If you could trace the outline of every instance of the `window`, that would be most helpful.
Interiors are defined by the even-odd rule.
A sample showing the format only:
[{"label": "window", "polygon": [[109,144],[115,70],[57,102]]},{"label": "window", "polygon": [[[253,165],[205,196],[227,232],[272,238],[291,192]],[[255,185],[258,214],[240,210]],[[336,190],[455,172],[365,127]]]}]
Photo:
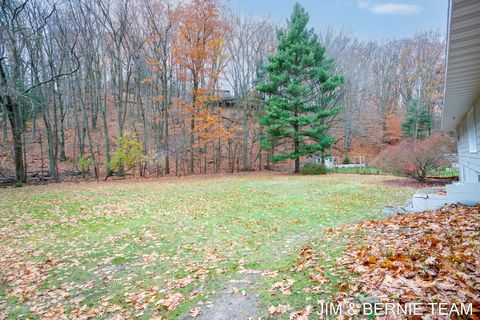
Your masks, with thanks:
[{"label": "window", "polygon": [[470,153],[476,153],[477,151],[477,141],[476,132],[475,121],[474,108],[468,112],[467,117],[468,131],[468,135],[469,149]]}]

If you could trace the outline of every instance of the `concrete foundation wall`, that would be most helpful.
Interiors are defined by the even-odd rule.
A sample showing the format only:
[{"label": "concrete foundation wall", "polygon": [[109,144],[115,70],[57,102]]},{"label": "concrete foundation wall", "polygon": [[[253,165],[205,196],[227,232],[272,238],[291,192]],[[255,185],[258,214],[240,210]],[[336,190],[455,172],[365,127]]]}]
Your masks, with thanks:
[{"label": "concrete foundation wall", "polygon": [[419,190],[412,198],[412,202],[411,207],[413,212],[419,212],[435,210],[445,206],[459,203],[465,205],[473,205],[480,204],[480,183],[455,183],[446,186],[446,194],[438,194],[431,190]]},{"label": "concrete foundation wall", "polygon": [[459,203],[467,205],[474,205],[480,203],[480,183],[455,183],[447,186],[447,199],[448,203]]}]

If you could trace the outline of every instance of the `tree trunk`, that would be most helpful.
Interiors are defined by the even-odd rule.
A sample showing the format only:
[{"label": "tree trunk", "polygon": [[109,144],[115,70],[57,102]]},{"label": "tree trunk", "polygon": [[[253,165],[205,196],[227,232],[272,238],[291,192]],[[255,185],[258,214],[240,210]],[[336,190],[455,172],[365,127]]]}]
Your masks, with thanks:
[{"label": "tree trunk", "polygon": [[194,174],[194,149],[195,131],[194,133],[195,127],[195,118],[197,93],[198,87],[198,80],[194,77],[193,83],[193,87],[192,104],[193,110],[192,114],[190,127],[191,131],[190,138],[190,151],[189,168],[190,174]]},{"label": "tree trunk", "polygon": [[16,181],[19,183],[27,183],[27,172],[25,158],[25,153],[23,137],[23,119],[22,121],[20,106],[13,102],[11,98],[7,96],[5,105],[7,109],[8,116],[12,130],[14,146],[14,157],[16,177]]},{"label": "tree trunk", "polygon": [[168,123],[169,119],[169,115],[168,111],[169,107],[168,86],[168,83],[166,79],[163,80],[164,93],[163,91],[164,115],[164,123],[163,130],[164,128],[163,137],[163,143],[165,151],[165,174],[168,175],[170,174],[170,169],[169,146],[169,125]]},{"label": "tree trunk", "polygon": [[[58,109],[59,109],[56,98],[57,96],[54,84],[52,81],[52,88],[53,112],[54,121],[53,124],[53,141],[54,145],[55,161],[55,167],[57,167],[57,164],[56,164],[59,146],[59,136],[58,113]],[[57,168],[57,172],[58,174],[58,170]],[[60,93],[57,94],[60,95]],[[60,102],[60,100],[57,101]]]},{"label": "tree trunk", "polygon": [[3,137],[3,142],[5,143],[7,141],[8,137],[8,133],[7,118],[7,112],[2,112],[2,119]]},{"label": "tree trunk", "polygon": [[[107,110],[107,97],[108,89],[107,85],[106,68],[106,60],[103,63],[103,75],[102,73],[104,83],[103,101],[101,113],[102,113],[102,121],[104,136],[105,149],[106,159],[106,171],[107,169],[106,175],[107,177],[111,175],[111,170],[108,164],[111,162],[110,147],[109,137],[108,122],[106,108]],[[98,81],[98,85],[100,86],[100,81]]]},{"label": "tree trunk", "polygon": [[[14,143],[14,157],[16,177],[17,183],[27,183],[26,157],[25,152],[23,134],[24,123],[22,113],[21,106],[18,102],[14,102],[11,96],[4,96],[0,95],[0,102],[4,104],[11,127]],[[6,72],[0,60],[0,84],[7,86],[7,79]]]},{"label": "tree trunk", "polygon": [[65,126],[64,121],[65,123],[65,117],[66,113],[65,112],[64,100],[62,100],[60,96],[60,103],[59,107],[60,117],[60,131],[59,138],[60,156],[60,161],[66,161],[65,146]]},{"label": "tree trunk", "polygon": [[190,142],[190,155],[189,168],[190,174],[194,174],[194,138],[195,120],[195,116],[196,115],[192,114],[190,129],[191,129]]},{"label": "tree trunk", "polygon": [[[300,157],[297,155],[295,159],[295,173],[300,173]],[[297,139],[295,141],[295,153],[298,154],[299,147],[299,143]]]},{"label": "tree trunk", "polygon": [[[294,172],[296,173],[300,173],[300,164],[299,147],[300,145],[298,137],[299,128],[298,124],[294,124],[294,142],[295,162],[295,168]],[[295,118],[298,119],[298,113],[299,115],[297,108],[295,110]]]},{"label": "tree trunk", "polygon": [[242,155],[243,153],[242,160],[242,170],[244,171],[248,171],[250,170],[248,154],[248,149],[249,129],[249,125],[248,118],[249,114],[248,109],[248,103],[245,101],[243,101],[244,106],[243,107],[243,146]]},{"label": "tree trunk", "polygon": [[56,182],[58,179],[57,159],[55,151],[54,140],[54,136],[49,116],[48,109],[45,105],[45,111],[43,114],[43,118],[47,135],[47,141],[49,161],[49,173]]},{"label": "tree trunk", "polygon": [[91,159],[93,163],[94,168],[94,172],[95,178],[99,179],[98,178],[98,164],[96,160],[94,151],[93,147],[93,143],[89,127],[88,121],[87,110],[84,110],[84,120],[86,128],[86,132],[88,140],[88,143],[90,154]]}]

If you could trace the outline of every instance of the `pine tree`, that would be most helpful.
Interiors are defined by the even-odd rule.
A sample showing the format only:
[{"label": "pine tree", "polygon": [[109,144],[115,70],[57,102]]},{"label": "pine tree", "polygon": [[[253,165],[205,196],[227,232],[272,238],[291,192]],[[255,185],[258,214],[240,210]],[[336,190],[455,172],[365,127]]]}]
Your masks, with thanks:
[{"label": "pine tree", "polygon": [[343,82],[343,78],[330,72],[332,60],[325,58],[325,49],[320,43],[313,29],[306,29],[309,19],[309,15],[302,6],[297,3],[294,7],[287,29],[278,31],[278,45],[275,53],[269,57],[269,62],[266,68],[266,81],[257,88],[267,96],[264,113],[260,120],[267,134],[263,137],[262,146],[271,150],[273,155],[276,147],[284,145],[287,151],[272,156],[272,161],[276,162],[286,159],[295,159],[295,173],[300,172],[300,157],[317,153],[322,153],[331,146],[334,141],[334,137],[328,134],[329,120],[340,111],[337,107],[332,107],[336,98],[337,89]]},{"label": "pine tree", "polygon": [[407,114],[405,118],[401,124],[402,130],[402,136],[409,137],[415,139],[422,139],[430,136],[431,131],[432,127],[432,116],[429,110],[425,107],[421,105],[417,98],[413,102],[408,105],[407,110]]}]

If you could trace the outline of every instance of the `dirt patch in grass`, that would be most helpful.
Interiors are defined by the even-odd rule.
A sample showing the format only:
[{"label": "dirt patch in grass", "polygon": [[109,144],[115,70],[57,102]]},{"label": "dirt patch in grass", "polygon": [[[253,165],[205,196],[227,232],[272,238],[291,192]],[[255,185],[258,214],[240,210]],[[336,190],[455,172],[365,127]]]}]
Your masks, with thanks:
[{"label": "dirt patch in grass", "polygon": [[190,314],[183,319],[186,320],[221,320],[228,319],[235,320],[256,319],[260,318],[263,313],[258,295],[252,287],[256,283],[260,276],[259,272],[252,271],[243,273],[240,278],[230,280],[225,286],[222,291],[217,294],[213,299],[206,302],[203,302],[196,307],[190,310]]}]

